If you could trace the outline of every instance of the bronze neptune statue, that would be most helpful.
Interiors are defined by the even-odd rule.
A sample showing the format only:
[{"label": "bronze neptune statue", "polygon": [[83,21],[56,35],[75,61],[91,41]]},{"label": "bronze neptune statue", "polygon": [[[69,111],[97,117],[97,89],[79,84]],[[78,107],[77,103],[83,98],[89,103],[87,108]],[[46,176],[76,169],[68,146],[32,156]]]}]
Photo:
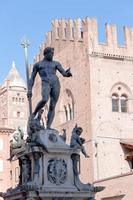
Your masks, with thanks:
[{"label": "bronze neptune statue", "polygon": [[32,115],[33,119],[39,111],[43,108],[50,98],[50,102],[48,114],[47,119],[47,128],[50,129],[52,123],[54,118],[55,112],[55,107],[59,97],[60,91],[60,83],[56,73],[57,69],[64,77],[71,77],[72,75],[70,71],[70,68],[65,71],[59,62],[53,60],[54,52],[54,48],[48,47],[44,49],[44,59],[34,64],[33,69],[29,83],[28,92],[28,94],[27,95],[30,100],[32,97],[32,88],[34,84],[35,76],[36,78],[37,72],[40,76],[42,85],[42,89],[41,92],[42,98],[38,103]]}]

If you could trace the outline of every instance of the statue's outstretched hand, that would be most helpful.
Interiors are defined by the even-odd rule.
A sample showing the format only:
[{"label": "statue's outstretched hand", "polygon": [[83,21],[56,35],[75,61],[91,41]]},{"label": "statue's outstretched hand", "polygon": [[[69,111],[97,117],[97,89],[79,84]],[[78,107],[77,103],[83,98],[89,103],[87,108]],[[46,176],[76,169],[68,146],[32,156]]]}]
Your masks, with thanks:
[{"label": "statue's outstretched hand", "polygon": [[72,76],[72,72],[71,74],[70,68],[66,70],[67,77],[71,77]]},{"label": "statue's outstretched hand", "polygon": [[80,138],[80,139],[83,145],[85,143],[85,139],[84,138]]},{"label": "statue's outstretched hand", "polygon": [[28,90],[27,95],[28,100],[32,98],[32,93],[33,92],[29,91]]}]

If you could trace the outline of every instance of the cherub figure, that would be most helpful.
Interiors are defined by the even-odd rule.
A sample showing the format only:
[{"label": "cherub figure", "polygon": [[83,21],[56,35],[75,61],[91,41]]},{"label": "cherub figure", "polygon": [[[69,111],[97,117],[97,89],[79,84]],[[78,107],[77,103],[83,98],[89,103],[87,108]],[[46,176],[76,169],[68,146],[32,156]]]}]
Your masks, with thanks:
[{"label": "cherub figure", "polygon": [[19,127],[18,126],[18,131],[15,131],[13,136],[13,140],[11,140],[11,149],[17,149],[22,147],[22,145],[23,147],[25,143],[24,142],[24,134],[23,130]]},{"label": "cherub figure", "polygon": [[81,137],[80,136],[83,131],[82,127],[78,127],[76,123],[76,125],[73,130],[72,133],[70,145],[71,148],[77,149],[81,149],[82,152],[87,159],[89,156],[86,152],[86,151],[83,145],[85,143],[85,139]]}]

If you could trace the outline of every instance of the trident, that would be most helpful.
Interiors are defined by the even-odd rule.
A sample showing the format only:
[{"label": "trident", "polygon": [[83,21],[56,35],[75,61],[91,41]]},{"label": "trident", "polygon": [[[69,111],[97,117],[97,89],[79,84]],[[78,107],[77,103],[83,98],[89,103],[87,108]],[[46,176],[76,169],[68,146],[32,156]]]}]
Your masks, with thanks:
[{"label": "trident", "polygon": [[[28,48],[30,44],[29,45],[29,41],[28,38],[27,40],[25,36],[21,41],[21,44],[24,49],[25,61],[26,72],[27,86],[28,92],[29,90],[29,71],[28,56]],[[31,117],[32,113],[32,103],[31,98],[28,98],[29,106],[29,114]]]}]

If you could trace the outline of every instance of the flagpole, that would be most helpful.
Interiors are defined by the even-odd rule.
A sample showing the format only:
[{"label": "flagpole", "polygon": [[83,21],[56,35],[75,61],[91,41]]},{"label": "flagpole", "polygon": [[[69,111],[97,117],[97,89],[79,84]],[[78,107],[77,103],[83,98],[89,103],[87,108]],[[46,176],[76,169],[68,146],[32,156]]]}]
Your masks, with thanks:
[{"label": "flagpole", "polygon": [[[27,86],[28,92],[29,90],[29,79],[30,81],[29,75],[29,71],[28,56],[28,48],[30,44],[29,43],[28,39],[24,38],[21,40],[21,44],[24,49],[25,62],[26,74]],[[29,105],[29,114],[31,117],[32,113],[32,103],[31,98],[28,99]]]}]

